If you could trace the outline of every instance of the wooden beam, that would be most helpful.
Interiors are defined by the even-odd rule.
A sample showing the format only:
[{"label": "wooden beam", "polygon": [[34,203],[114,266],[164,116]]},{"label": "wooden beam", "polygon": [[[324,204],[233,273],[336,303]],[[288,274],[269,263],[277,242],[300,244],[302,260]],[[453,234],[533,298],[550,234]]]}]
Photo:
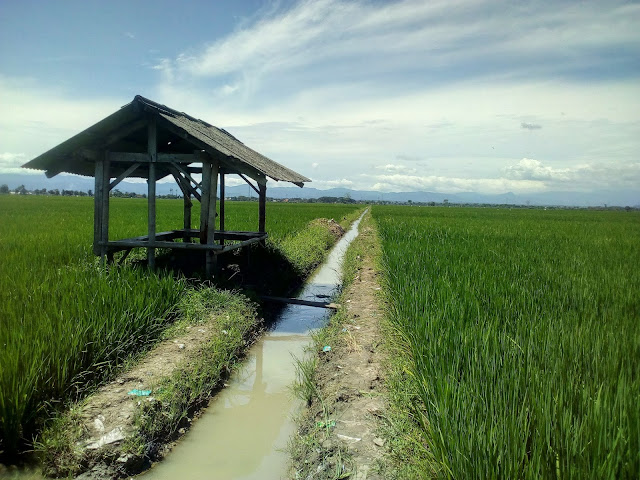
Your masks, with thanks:
[{"label": "wooden beam", "polygon": [[259,186],[259,226],[258,231],[263,233],[267,230],[265,230],[266,224],[266,186],[261,184]]},{"label": "wooden beam", "polygon": [[179,164],[175,164],[172,166],[182,173],[185,177],[186,178],[194,184],[195,188],[201,188],[201,182],[197,182],[190,174],[187,170],[183,169]]},{"label": "wooden beam", "polygon": [[181,188],[184,188],[199,201],[201,202],[201,196],[199,192],[181,175],[178,169],[173,166],[169,166],[172,174],[176,180],[181,186]]},{"label": "wooden beam", "polygon": [[189,164],[197,161],[196,157],[192,154],[165,153],[158,153],[158,162],[163,163],[168,163],[166,162],[175,163],[184,163]]},{"label": "wooden beam", "polygon": [[[151,159],[149,166],[148,185],[148,193],[147,197],[148,203],[148,236],[150,245],[155,241],[156,225],[156,165],[155,161],[157,156],[157,128],[154,116],[150,116],[148,123],[147,143],[148,155]],[[152,246],[147,249],[147,256],[148,266],[151,270],[155,268],[155,250]]]},{"label": "wooden beam", "polygon": [[143,129],[147,124],[147,118],[142,118],[129,123],[122,126],[114,130],[107,135],[104,141],[100,144],[99,148],[105,148],[122,139],[137,131]]},{"label": "wooden beam", "polygon": [[109,152],[109,160],[112,162],[140,163],[150,163],[151,161],[148,153],[119,152]]},{"label": "wooden beam", "polygon": [[267,301],[282,303],[300,305],[316,307],[332,309],[337,310],[340,306],[340,304],[324,302],[314,301],[292,298],[287,298],[271,296],[260,296],[261,299]]},{"label": "wooden beam", "polygon": [[239,173],[238,174],[253,190],[259,195],[260,192],[258,188],[253,185],[243,174]]},{"label": "wooden beam", "polygon": [[[152,162],[149,153],[121,152],[110,152],[110,162],[125,162],[148,163]],[[174,163],[189,164],[197,161],[196,157],[192,154],[162,153],[157,153],[155,163]]]},{"label": "wooden beam", "polygon": [[198,162],[215,161],[219,162],[220,166],[226,169],[228,172],[241,173],[250,177],[258,183],[266,184],[266,177],[262,172],[235,158],[227,155],[215,149],[211,146],[197,139],[186,134],[179,129],[175,130],[183,133],[177,133],[185,138],[189,138],[192,144],[200,148],[200,150],[194,152]]},{"label": "wooden beam", "polygon": [[145,240],[118,240],[106,242],[107,248],[111,251],[125,250],[131,248],[160,248],[184,250],[212,251],[221,252],[224,248],[216,244],[212,245],[192,243],[185,243],[161,240],[156,240],[152,242]]},{"label": "wooden beam", "polygon": [[140,164],[134,164],[129,167],[120,175],[112,182],[110,183],[109,188],[109,192],[123,180],[126,178],[137,169]]},{"label": "wooden beam", "polygon": [[236,243],[224,246],[223,250],[221,252],[223,253],[247,246],[256,243],[263,241],[266,237],[267,236],[263,237],[258,237],[240,241],[239,243]]}]

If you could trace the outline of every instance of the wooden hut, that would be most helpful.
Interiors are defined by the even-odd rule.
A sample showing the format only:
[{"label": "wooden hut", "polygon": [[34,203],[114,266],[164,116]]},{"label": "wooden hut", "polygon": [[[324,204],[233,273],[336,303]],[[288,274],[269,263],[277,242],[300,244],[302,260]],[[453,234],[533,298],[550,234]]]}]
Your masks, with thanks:
[{"label": "wooden hut", "polygon": [[[48,179],[63,172],[95,177],[94,230],[93,252],[104,260],[112,260],[115,252],[124,251],[126,255],[133,248],[146,247],[149,268],[155,267],[155,248],[198,250],[206,252],[206,273],[211,276],[215,267],[217,255],[263,240],[267,237],[265,223],[266,179],[290,182],[302,187],[309,179],[252,150],[226,131],[138,95],[129,103],[111,115],[22,166],[45,171]],[[109,240],[109,192],[123,180],[130,177],[146,178],[148,185],[148,234],[140,237],[117,240]],[[258,195],[259,223],[256,231],[225,231],[225,175],[237,174],[254,189]],[[171,175],[182,191],[184,199],[184,228],[163,232],[156,232],[156,181]],[[200,228],[191,229],[192,197],[201,202]],[[220,190],[219,226],[216,230],[216,207],[218,185]],[[201,182],[193,177],[201,173]]]}]

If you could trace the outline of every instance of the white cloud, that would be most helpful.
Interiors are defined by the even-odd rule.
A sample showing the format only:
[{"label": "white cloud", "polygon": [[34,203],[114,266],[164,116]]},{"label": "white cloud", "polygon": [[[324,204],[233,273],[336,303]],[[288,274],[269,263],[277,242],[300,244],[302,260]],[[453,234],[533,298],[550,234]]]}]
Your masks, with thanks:
[{"label": "white cloud", "polygon": [[312,183],[308,185],[320,189],[324,189],[341,187],[348,188],[354,188],[355,182],[349,179],[341,178],[343,179],[324,180],[320,180],[312,179]]},{"label": "white cloud", "polygon": [[[446,84],[452,75],[459,78],[510,77],[533,78],[558,72],[594,67],[603,61],[597,49],[637,50],[640,44],[636,29],[640,8],[619,3],[593,2],[587,7],[573,4],[556,4],[552,9],[535,2],[501,5],[489,1],[447,0],[406,0],[383,4],[334,0],[299,1],[286,11],[274,9],[271,13],[200,49],[195,48],[176,57],[171,64],[183,82],[233,76],[243,83],[243,89],[248,92],[259,90],[263,84],[296,82],[332,84],[371,80],[374,74],[377,82],[396,84],[401,77],[409,87],[419,71],[427,83]],[[465,75],[458,74],[463,66]],[[395,70],[399,75],[388,75]]]},{"label": "white cloud", "polygon": [[25,162],[46,151],[97,122],[117,110],[130,99],[112,99],[104,98],[88,99],[77,96],[68,96],[47,85],[41,85],[32,79],[10,78],[0,75],[0,98],[2,98],[2,115],[0,115],[0,151],[11,152],[23,152]]},{"label": "white cloud", "polygon": [[581,190],[587,190],[593,188],[610,188],[616,185],[628,188],[637,188],[640,183],[640,162],[630,163],[596,164],[584,164],[563,168],[555,168],[544,165],[541,161],[524,158],[520,162],[505,169],[505,174],[507,178],[518,180],[528,180],[544,182],[546,186],[558,189]]},{"label": "white cloud", "polygon": [[[23,153],[17,153],[5,152],[0,154],[0,174],[23,173],[27,173],[27,171],[20,168],[22,164],[27,161],[26,155]],[[39,172],[30,171],[34,173],[38,173]]]},{"label": "white cloud", "polygon": [[414,175],[397,173],[387,174],[362,174],[369,182],[374,182],[373,189],[385,192],[431,191],[445,193],[473,192],[495,194],[508,192],[523,193],[554,191],[589,191],[595,189],[605,189],[616,188],[636,189],[640,182],[640,162],[629,164],[586,164],[568,168],[559,169],[546,166],[540,161],[525,158],[516,164],[504,169],[504,175],[493,178],[475,178],[432,175]]},{"label": "white cloud", "polygon": [[502,178],[480,178],[476,179],[459,177],[451,177],[431,175],[427,176],[397,174],[383,175],[372,175],[362,174],[374,183],[372,189],[383,192],[394,192],[427,191],[447,193],[475,192],[482,193],[529,192],[544,191],[546,187],[538,181],[528,180],[517,180]]}]

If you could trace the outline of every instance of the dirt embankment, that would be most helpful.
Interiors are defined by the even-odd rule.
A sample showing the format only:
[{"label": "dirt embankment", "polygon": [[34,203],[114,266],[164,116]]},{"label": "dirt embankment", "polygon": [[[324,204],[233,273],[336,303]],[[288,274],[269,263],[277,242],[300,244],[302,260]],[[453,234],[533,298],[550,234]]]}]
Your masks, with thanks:
[{"label": "dirt embankment", "polygon": [[375,464],[383,457],[385,441],[378,434],[378,418],[384,414],[385,408],[384,383],[381,377],[383,356],[380,328],[381,309],[377,293],[380,289],[373,256],[374,232],[370,224],[366,221],[361,225],[359,237],[354,243],[355,257],[345,266],[356,270],[352,280],[341,296],[342,308],[333,319],[326,332],[321,332],[317,340],[328,343],[329,351],[322,345],[317,345],[319,351],[314,379],[315,392],[308,409],[300,423],[299,435],[292,447],[294,470],[291,477],[310,479],[344,478],[369,479],[382,479]]}]

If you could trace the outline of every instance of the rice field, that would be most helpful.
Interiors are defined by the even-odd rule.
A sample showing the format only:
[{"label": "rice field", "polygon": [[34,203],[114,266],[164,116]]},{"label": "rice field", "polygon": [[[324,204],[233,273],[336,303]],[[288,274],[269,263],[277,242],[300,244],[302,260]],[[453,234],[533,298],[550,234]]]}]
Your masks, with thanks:
[{"label": "rice field", "polygon": [[408,380],[414,383],[417,398],[411,415],[418,419],[432,465],[431,477],[462,478],[638,478],[640,466],[640,220],[638,212],[610,211],[563,211],[396,207],[375,206],[372,211],[382,241],[385,290],[391,322],[411,354],[407,361]]},{"label": "rice field", "polygon": [[[110,374],[127,359],[149,347],[172,320],[176,304],[190,288],[186,281],[162,272],[153,273],[128,266],[103,271],[92,254],[93,228],[93,199],[81,197],[2,196],[0,200],[0,378],[0,450],[11,451],[30,440],[48,414],[57,404],[80,397]],[[341,218],[358,208],[350,205],[312,205],[267,203],[267,228],[271,242],[277,245],[306,227],[310,221],[318,217]],[[110,239],[125,238],[146,233],[147,200],[112,198],[111,203]],[[256,230],[258,222],[257,203],[227,202],[227,229]],[[182,224],[182,200],[159,200],[157,204],[157,231],[180,228]],[[199,203],[193,209],[194,224],[199,217]]]}]

